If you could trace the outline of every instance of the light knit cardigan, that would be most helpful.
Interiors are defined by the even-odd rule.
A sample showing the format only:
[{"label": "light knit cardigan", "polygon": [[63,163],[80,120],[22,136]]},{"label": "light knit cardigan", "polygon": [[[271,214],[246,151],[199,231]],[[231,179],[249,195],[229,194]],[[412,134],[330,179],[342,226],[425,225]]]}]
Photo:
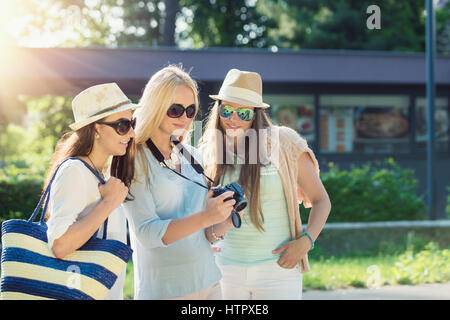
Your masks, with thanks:
[{"label": "light knit cardigan", "polygon": [[[271,126],[268,131],[266,148],[269,161],[276,167],[280,175],[286,198],[288,210],[291,236],[292,240],[297,239],[302,232],[302,223],[300,217],[299,204],[303,202],[304,207],[309,208],[313,206],[305,194],[298,185],[297,180],[299,168],[298,167],[298,159],[303,152],[308,152],[318,173],[320,172],[318,162],[313,152],[308,146],[307,141],[291,128],[280,126]],[[310,271],[309,263],[307,254],[300,260],[302,273]]]}]

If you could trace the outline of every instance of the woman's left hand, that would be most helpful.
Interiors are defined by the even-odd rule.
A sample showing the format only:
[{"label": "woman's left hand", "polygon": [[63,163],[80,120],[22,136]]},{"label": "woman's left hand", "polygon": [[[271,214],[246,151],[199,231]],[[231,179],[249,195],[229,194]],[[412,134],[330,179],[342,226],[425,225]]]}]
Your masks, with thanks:
[{"label": "woman's left hand", "polygon": [[291,269],[295,267],[311,248],[312,246],[311,241],[306,237],[302,237],[298,239],[291,241],[271,252],[274,254],[278,254],[284,252],[280,258],[277,263],[282,267],[287,269]]}]

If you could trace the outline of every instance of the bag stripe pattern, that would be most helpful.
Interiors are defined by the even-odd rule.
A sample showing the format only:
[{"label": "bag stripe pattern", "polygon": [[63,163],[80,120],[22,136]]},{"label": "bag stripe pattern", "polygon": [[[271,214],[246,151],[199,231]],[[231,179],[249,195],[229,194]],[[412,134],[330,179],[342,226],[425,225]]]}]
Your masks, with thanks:
[{"label": "bag stripe pattern", "polygon": [[[106,232],[101,239],[97,238],[97,231],[81,248],[61,259],[56,258],[49,246],[46,232],[48,228],[43,220],[45,214],[41,215],[40,222],[32,222],[46,195],[47,197],[43,212],[47,209],[51,184],[56,174],[56,171],[53,177],[31,217],[28,221],[15,219],[6,221],[2,224],[2,240],[0,298],[6,300],[10,299],[19,300],[55,299],[59,300],[74,299],[88,300],[99,299],[104,299],[131,257],[132,251],[130,247],[120,241],[112,240],[106,240]],[[68,158],[82,161],[98,178],[103,183],[103,179],[85,162],[77,158]],[[107,221],[105,221],[104,231],[107,227]]]},{"label": "bag stripe pattern", "polygon": [[[14,300],[46,300],[50,299],[65,300],[67,296],[70,296],[77,300],[93,300],[93,298],[78,290],[70,288],[64,285],[55,284],[36,280],[17,277],[7,277],[2,285],[2,290],[8,292],[8,297]],[[21,291],[26,287],[28,291],[32,290],[35,295],[30,295]],[[12,293],[11,298],[9,293]]]},{"label": "bag stripe pattern", "polygon": [[[5,248],[5,258],[3,262],[5,264],[20,264],[18,263],[29,264],[28,269],[37,266],[41,267],[36,269],[52,268],[53,269],[63,271],[70,270],[74,265],[72,261],[69,261],[46,256],[27,250],[20,248]],[[102,283],[109,289],[113,286],[117,275],[100,265],[89,263],[82,263],[78,262],[76,266],[80,269],[80,274],[86,276]]]},{"label": "bag stripe pattern", "polygon": [[[46,228],[36,228],[36,226],[24,220],[17,220],[13,219],[15,220],[10,220],[2,225],[2,235],[19,234],[19,238],[21,238],[20,234],[40,240],[48,247],[47,243],[47,239]],[[92,250],[98,251],[102,251],[106,253],[111,253],[119,259],[124,261],[129,259],[129,246],[123,246],[122,242],[114,240],[108,240],[108,242],[100,241],[96,241],[99,240],[95,238],[91,238],[87,243],[77,250],[85,251]],[[10,241],[14,241],[14,238],[10,240]],[[50,254],[53,256],[53,253]]]},{"label": "bag stripe pattern", "polygon": [[[75,262],[83,262],[99,264],[105,267],[117,276],[121,273],[124,260],[106,251],[94,250],[81,250],[79,249],[75,255],[73,254],[68,255],[63,259]],[[2,243],[8,243],[9,247],[21,248],[54,258],[52,251],[48,248],[48,244],[46,242],[38,240],[23,234],[13,233],[6,233],[2,238]]]}]

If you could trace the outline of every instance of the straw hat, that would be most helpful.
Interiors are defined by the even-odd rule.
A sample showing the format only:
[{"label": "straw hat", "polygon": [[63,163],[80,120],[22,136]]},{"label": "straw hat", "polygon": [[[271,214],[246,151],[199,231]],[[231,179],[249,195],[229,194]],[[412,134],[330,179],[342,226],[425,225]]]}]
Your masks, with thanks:
[{"label": "straw hat", "polygon": [[236,103],[247,106],[251,106],[265,109],[271,106],[262,101],[262,81],[261,77],[258,73],[254,72],[243,71],[236,69],[231,69],[227,74],[225,78],[218,94],[209,96],[215,100],[223,100]]},{"label": "straw hat", "polygon": [[129,98],[125,95],[116,83],[109,83],[92,86],[84,90],[75,97],[72,102],[72,109],[74,116],[75,122],[68,126],[75,131],[89,124],[106,117],[112,114],[130,109],[134,110],[140,106],[133,104]]}]

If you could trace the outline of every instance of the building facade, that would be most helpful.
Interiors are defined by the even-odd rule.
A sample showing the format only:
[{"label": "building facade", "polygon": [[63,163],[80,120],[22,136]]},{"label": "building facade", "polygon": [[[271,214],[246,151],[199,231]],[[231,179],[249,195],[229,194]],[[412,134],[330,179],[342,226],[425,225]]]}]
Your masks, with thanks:
[{"label": "building facade", "polygon": [[[280,51],[220,49],[209,50],[139,49],[10,49],[4,69],[0,73],[2,96],[21,94],[39,95],[46,94],[72,95],[89,85],[115,81],[129,95],[138,99],[151,75],[168,64],[182,64],[198,82],[200,90],[201,117],[205,117],[212,102],[208,95],[217,93],[228,70],[232,68],[259,72],[263,79],[264,101],[270,104],[269,113],[274,123],[291,127],[304,136],[316,154],[323,172],[327,170],[330,161],[345,169],[371,161],[393,157],[401,167],[413,169],[419,181],[419,192],[424,193],[426,189],[427,104],[425,78],[425,54],[345,51]],[[450,110],[450,57],[438,56],[436,60],[435,134],[436,158],[435,162],[437,213],[432,219],[445,219],[446,187],[450,185],[450,141],[449,136]]]}]

